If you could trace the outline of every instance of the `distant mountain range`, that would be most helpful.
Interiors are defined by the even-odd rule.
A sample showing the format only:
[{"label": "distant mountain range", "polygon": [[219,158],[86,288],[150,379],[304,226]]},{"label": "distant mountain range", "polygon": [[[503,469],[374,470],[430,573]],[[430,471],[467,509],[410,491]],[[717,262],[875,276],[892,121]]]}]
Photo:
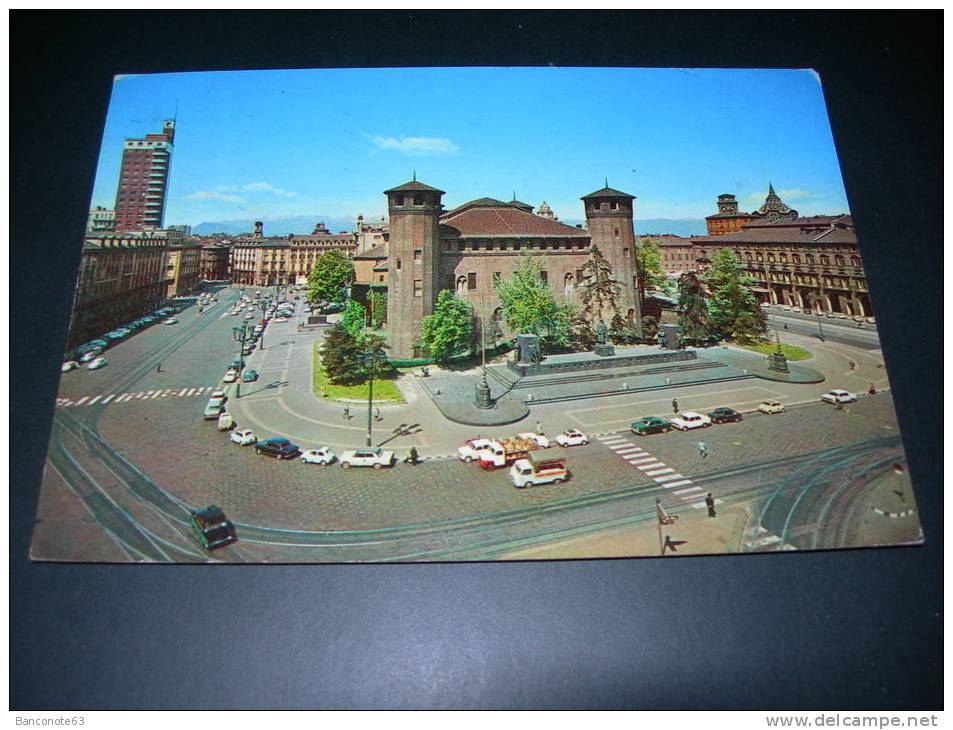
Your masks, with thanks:
[{"label": "distant mountain range", "polygon": [[[263,231],[265,236],[285,236],[293,233],[297,235],[311,233],[317,223],[322,221],[331,232],[353,231],[355,227],[355,218],[314,215],[281,217],[263,221]],[[671,234],[680,236],[705,235],[707,231],[704,219],[636,219],[634,225],[636,234]],[[204,222],[192,227],[193,234],[204,235],[219,233],[234,235],[253,232],[255,219],[231,220],[215,222]],[[574,219],[561,220],[568,225],[576,225],[585,221]],[[367,223],[377,223],[376,219],[369,217]]]}]

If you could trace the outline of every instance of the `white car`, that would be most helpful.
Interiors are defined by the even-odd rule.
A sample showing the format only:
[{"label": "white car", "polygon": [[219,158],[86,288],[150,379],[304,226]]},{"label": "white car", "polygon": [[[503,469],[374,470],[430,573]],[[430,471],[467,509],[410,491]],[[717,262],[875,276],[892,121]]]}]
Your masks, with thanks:
[{"label": "white car", "polygon": [[845,390],[839,389],[832,389],[820,397],[822,401],[835,404],[843,403],[856,402],[857,400],[857,396]]},{"label": "white car", "polygon": [[328,447],[321,447],[317,449],[311,449],[303,452],[300,458],[302,462],[310,464],[329,465],[335,461],[336,456],[332,450]]},{"label": "white car", "polygon": [[257,438],[251,429],[236,429],[229,434],[229,439],[233,442],[242,446],[252,445],[257,442]]},{"label": "white car", "polygon": [[221,399],[223,403],[227,400],[227,395],[224,389],[220,388],[216,388],[212,393],[210,397],[214,399]]},{"label": "white car", "polygon": [[567,447],[579,445],[585,445],[589,443],[589,439],[587,435],[576,429],[568,429],[556,437],[556,443],[563,447]]},{"label": "white car", "polygon": [[98,369],[104,367],[108,364],[105,358],[101,357],[95,357],[87,366],[88,369],[93,370]]},{"label": "white car", "polygon": [[462,446],[458,448],[458,457],[466,463],[470,463],[474,461],[479,461],[486,448],[490,446],[491,440],[483,438],[470,439]]},{"label": "white car", "polygon": [[233,369],[228,369],[223,378],[223,382],[228,383],[232,383],[236,381],[238,375],[237,371]]},{"label": "white car", "polygon": [[277,323],[287,322],[288,320],[287,318],[283,316],[279,316],[274,319],[274,322]]},{"label": "white car", "polygon": [[343,452],[340,458],[340,463],[343,468],[350,468],[351,466],[368,467],[372,467],[379,470],[385,466],[393,466],[396,460],[394,452],[376,448],[366,448],[357,450]]},{"label": "white car", "polygon": [[164,324],[167,325],[173,325],[178,323],[178,321],[176,318],[172,317],[165,320],[164,319]]},{"label": "white car", "polygon": [[528,432],[518,434],[518,437],[524,439],[528,440],[536,444],[539,448],[543,449],[550,448],[552,444],[548,438],[544,435]]},{"label": "white car", "polygon": [[244,320],[250,320],[254,319],[254,314],[250,312],[244,316]]},{"label": "white car", "polygon": [[699,428],[708,428],[711,424],[711,420],[708,416],[695,412],[688,411],[670,419],[670,424],[682,432],[692,429]]},{"label": "white car", "polygon": [[64,362],[61,368],[62,372],[67,372],[80,367],[79,363],[73,360],[69,360]]},{"label": "white car", "polygon": [[796,306],[791,307],[791,309],[792,312],[800,313],[801,312],[801,308]]},{"label": "white car", "polygon": [[102,351],[101,349],[95,349],[87,352],[83,354],[80,358],[80,363],[87,363],[98,357]]},{"label": "white car", "polygon": [[764,400],[758,407],[758,411],[768,414],[780,413],[784,411],[784,406],[780,401],[774,400]]}]

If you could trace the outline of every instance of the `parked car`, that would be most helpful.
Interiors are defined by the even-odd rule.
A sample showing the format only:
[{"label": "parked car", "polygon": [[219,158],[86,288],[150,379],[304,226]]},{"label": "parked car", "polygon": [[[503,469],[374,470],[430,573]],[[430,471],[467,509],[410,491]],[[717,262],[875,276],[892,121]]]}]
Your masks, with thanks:
[{"label": "parked car", "polygon": [[550,448],[552,445],[551,441],[544,435],[531,432],[519,433],[518,437],[534,442],[539,448],[543,449]]},{"label": "parked car", "polygon": [[94,339],[78,347],[76,351],[79,353],[83,353],[97,349],[101,350],[107,347],[109,343],[105,340],[101,339]]},{"label": "parked car", "polygon": [[80,363],[87,363],[98,357],[102,353],[103,349],[97,347],[82,354],[80,358]]},{"label": "parked car", "polygon": [[79,368],[80,364],[74,360],[68,360],[63,363],[61,370],[63,372],[68,372],[75,369]]},{"label": "parked car", "polygon": [[254,315],[252,312],[248,312],[244,317],[245,320],[250,320],[254,319]]},{"label": "parked car", "polygon": [[671,419],[671,425],[683,432],[691,429],[702,428],[708,428],[711,424],[711,420],[706,416],[696,412],[687,411]]},{"label": "parked car", "polygon": [[106,366],[108,363],[104,357],[95,357],[86,367],[91,370],[99,369]]},{"label": "parked car", "polygon": [[274,322],[279,323],[287,322],[288,321],[287,317],[279,315],[274,320]]},{"label": "parked car", "polygon": [[238,372],[237,369],[228,369],[223,377],[223,382],[227,383],[231,383],[235,382],[238,376]]},{"label": "parked car", "polygon": [[255,446],[255,452],[260,455],[263,454],[275,457],[280,460],[285,459],[292,458],[299,453],[299,447],[288,439],[284,438],[271,438],[258,442]]},{"label": "parked car", "polygon": [[483,438],[469,439],[464,445],[458,448],[458,457],[466,463],[470,463],[474,461],[479,461],[482,454],[491,444],[491,440]]},{"label": "parked car", "polygon": [[558,435],[556,438],[556,443],[563,447],[567,447],[579,445],[585,445],[589,443],[589,439],[587,435],[576,429],[571,428]]},{"label": "parked car", "polygon": [[630,424],[630,430],[637,435],[646,435],[667,432],[672,430],[672,424],[666,419],[656,416],[646,416]]},{"label": "parked car", "polygon": [[230,442],[231,441],[242,446],[252,445],[257,442],[257,437],[251,429],[235,429],[229,435]]},{"label": "parked car", "polygon": [[708,413],[708,416],[712,422],[717,424],[738,421],[742,421],[743,417],[741,413],[729,407],[719,407]]},{"label": "parked car", "polygon": [[167,325],[173,325],[178,323],[178,322],[177,318],[172,317],[165,320],[164,319],[164,324]]},{"label": "parked car", "polygon": [[857,402],[857,396],[854,394],[842,389],[832,389],[820,397],[822,401],[834,404]]},{"label": "parked car", "polygon": [[332,463],[336,460],[336,456],[332,450],[328,447],[319,447],[321,448],[307,450],[303,452],[300,458],[303,463],[324,465],[328,465]]},{"label": "parked car", "polygon": [[228,365],[228,369],[232,369],[237,370],[242,367],[242,361],[236,357],[235,359],[231,360]]},{"label": "parked car", "polygon": [[206,550],[213,550],[238,541],[234,526],[227,518],[222,510],[214,505],[201,509],[191,511],[191,523],[197,534],[199,541]]},{"label": "parked car", "polygon": [[770,400],[764,400],[758,407],[758,411],[768,414],[774,414],[784,412],[784,406],[780,401],[768,399]]},{"label": "parked car", "polygon": [[351,466],[368,467],[372,467],[379,470],[385,466],[394,466],[396,459],[394,452],[377,448],[375,449],[362,449],[343,452],[340,457],[340,463],[343,468],[350,468]]},{"label": "parked car", "polygon": [[227,399],[227,395],[226,391],[222,388],[216,388],[212,393],[210,397],[213,398],[220,398],[223,402]]},{"label": "parked car", "polygon": [[242,382],[253,382],[257,380],[259,376],[258,372],[254,369],[250,368],[247,368],[242,376]]}]

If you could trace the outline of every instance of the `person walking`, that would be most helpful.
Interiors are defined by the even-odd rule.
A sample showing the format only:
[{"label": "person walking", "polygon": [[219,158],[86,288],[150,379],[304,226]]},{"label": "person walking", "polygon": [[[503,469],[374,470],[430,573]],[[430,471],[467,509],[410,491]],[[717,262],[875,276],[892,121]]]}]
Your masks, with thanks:
[{"label": "person walking", "polygon": [[539,435],[543,435],[544,432],[540,421],[536,421],[536,433]]},{"label": "person walking", "polygon": [[679,410],[679,407],[677,399],[673,398],[672,403],[673,414],[678,414]]},{"label": "person walking", "polygon": [[375,421],[379,421],[378,422],[382,420],[382,415],[380,409],[381,408],[375,408],[375,412],[374,415]]},{"label": "person walking", "polygon": [[703,458],[707,458],[708,453],[706,443],[703,441],[699,441],[697,446],[698,446],[699,455]]},{"label": "person walking", "polygon": [[419,457],[415,446],[411,446],[408,455],[407,459],[407,463],[415,466],[418,462]]},{"label": "person walking", "polygon": [[161,363],[160,361],[157,365],[156,373],[160,373],[161,371]]},{"label": "person walking", "polygon": [[349,406],[345,406],[343,410],[343,418],[346,420],[350,420],[351,417],[350,412]]},{"label": "person walking", "polygon": [[869,386],[867,391],[869,395],[874,395],[876,394],[876,390],[875,386],[873,382],[871,382]]},{"label": "person walking", "polygon": [[708,512],[708,516],[712,518],[716,517],[715,501],[713,497],[711,492],[709,492],[706,497],[705,502]]}]

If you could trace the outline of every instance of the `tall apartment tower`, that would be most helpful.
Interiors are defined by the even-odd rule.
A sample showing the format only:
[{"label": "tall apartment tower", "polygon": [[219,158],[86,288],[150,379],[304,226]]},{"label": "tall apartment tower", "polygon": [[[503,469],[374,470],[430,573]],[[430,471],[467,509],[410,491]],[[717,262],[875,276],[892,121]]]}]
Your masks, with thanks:
[{"label": "tall apartment tower", "polygon": [[387,319],[392,323],[400,323],[400,328],[394,327],[388,332],[389,357],[406,360],[415,356],[415,343],[423,318],[431,314],[437,297],[440,267],[439,218],[443,211],[441,200],[443,191],[414,180],[384,192],[388,199],[389,222]]},{"label": "tall apartment tower", "polygon": [[157,229],[162,227],[174,138],[175,124],[174,120],[165,120],[162,132],[158,134],[147,134],[144,138],[124,140],[120,177],[115,206],[115,230],[134,230]]},{"label": "tall apartment tower", "polygon": [[609,188],[606,181],[606,187],[582,197],[584,203],[587,225],[592,245],[597,246],[611,266],[615,279],[621,286],[619,308],[624,316],[641,332],[641,314],[636,283],[637,270],[633,221],[633,203],[635,196]]}]

